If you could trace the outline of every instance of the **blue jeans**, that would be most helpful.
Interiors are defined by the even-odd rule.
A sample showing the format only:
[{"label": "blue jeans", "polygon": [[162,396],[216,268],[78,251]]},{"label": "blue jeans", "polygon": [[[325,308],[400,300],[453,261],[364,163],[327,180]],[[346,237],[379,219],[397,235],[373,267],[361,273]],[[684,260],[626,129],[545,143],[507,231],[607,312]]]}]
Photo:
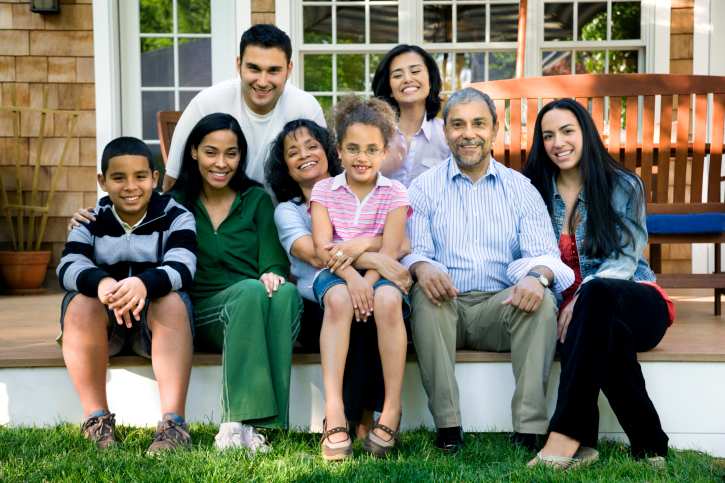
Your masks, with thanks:
[{"label": "blue jeans", "polygon": [[[328,269],[325,269],[318,274],[313,283],[313,292],[323,310],[324,309],[323,300],[324,296],[328,289],[337,284],[346,284],[345,280],[335,274],[331,273]],[[382,286],[389,285],[394,287],[400,291],[403,298],[403,303],[402,307],[403,313],[403,318],[406,319],[410,316],[411,311],[411,307],[408,295],[404,293],[392,282],[382,277],[374,284],[373,289],[374,291]]]}]

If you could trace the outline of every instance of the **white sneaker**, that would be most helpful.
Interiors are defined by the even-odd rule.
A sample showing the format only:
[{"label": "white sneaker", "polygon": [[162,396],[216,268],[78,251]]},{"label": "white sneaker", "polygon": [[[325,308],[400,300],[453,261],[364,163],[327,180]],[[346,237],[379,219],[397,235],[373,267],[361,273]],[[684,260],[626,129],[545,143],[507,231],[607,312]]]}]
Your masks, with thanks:
[{"label": "white sneaker", "polygon": [[240,423],[225,423],[221,425],[219,433],[215,436],[215,446],[218,450],[231,449],[246,449],[250,455],[254,455],[258,453],[272,452],[272,448],[268,445],[264,436],[260,434],[254,427]]}]

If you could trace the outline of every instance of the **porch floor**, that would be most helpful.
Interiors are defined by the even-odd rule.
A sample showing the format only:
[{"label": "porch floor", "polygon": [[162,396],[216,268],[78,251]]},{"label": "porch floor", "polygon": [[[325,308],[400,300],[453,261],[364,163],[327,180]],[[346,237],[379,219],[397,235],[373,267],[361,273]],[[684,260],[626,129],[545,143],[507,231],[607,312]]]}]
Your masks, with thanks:
[{"label": "porch floor", "polygon": [[[38,296],[0,296],[0,368],[21,367],[64,367],[61,349],[55,341],[59,331],[59,315],[63,293]],[[675,303],[677,314],[675,323],[668,331],[663,340],[655,349],[639,355],[640,361],[655,362],[725,362],[725,316],[713,316],[713,291],[696,289],[673,289],[668,292]],[[460,362],[510,362],[510,354],[469,351],[459,351],[456,358]],[[110,358],[110,366],[127,366],[150,365],[150,361],[139,356],[120,356]],[[221,365],[221,354],[194,353],[194,365]],[[293,364],[319,363],[319,354],[294,353]],[[414,361],[416,356],[410,355],[409,360]]]}]

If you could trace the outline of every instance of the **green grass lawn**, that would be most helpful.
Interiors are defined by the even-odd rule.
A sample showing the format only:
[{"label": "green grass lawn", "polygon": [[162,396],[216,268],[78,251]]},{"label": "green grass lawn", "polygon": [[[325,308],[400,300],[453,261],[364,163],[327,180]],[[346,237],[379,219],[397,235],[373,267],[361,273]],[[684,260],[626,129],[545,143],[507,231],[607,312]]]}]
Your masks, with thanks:
[{"label": "green grass lawn", "polygon": [[117,430],[119,447],[102,453],[81,437],[78,425],[61,425],[49,428],[16,428],[0,427],[0,482],[144,482],[148,481],[271,482],[305,481],[442,482],[480,481],[509,482],[551,482],[566,481],[589,482],[723,482],[725,473],[724,461],[693,451],[671,451],[665,468],[657,469],[630,457],[625,446],[612,441],[600,442],[600,461],[587,468],[566,474],[546,468],[527,469],[524,464],[534,455],[509,447],[507,433],[466,434],[468,447],[456,457],[443,456],[434,445],[435,433],[424,429],[403,433],[403,442],[387,461],[376,460],[362,451],[359,443],[355,443],[355,458],[341,463],[327,463],[320,457],[319,435],[293,431],[268,431],[267,436],[276,451],[250,459],[243,451],[217,452],[213,446],[217,426],[196,424],[190,427],[194,444],[191,451],[171,453],[158,458],[143,455],[151,440],[154,429],[119,426]]}]

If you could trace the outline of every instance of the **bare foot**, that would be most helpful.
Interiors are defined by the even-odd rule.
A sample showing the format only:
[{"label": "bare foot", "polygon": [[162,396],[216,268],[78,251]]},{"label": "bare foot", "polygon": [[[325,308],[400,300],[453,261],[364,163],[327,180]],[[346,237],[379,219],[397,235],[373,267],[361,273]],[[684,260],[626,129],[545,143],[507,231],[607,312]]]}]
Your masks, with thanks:
[{"label": "bare foot", "polygon": [[[545,445],[539,453],[543,456],[557,456],[569,458],[573,457],[576,453],[580,445],[580,442],[568,436],[555,432],[551,432]],[[536,457],[527,463],[527,466],[532,467],[536,465],[538,460]]]}]

